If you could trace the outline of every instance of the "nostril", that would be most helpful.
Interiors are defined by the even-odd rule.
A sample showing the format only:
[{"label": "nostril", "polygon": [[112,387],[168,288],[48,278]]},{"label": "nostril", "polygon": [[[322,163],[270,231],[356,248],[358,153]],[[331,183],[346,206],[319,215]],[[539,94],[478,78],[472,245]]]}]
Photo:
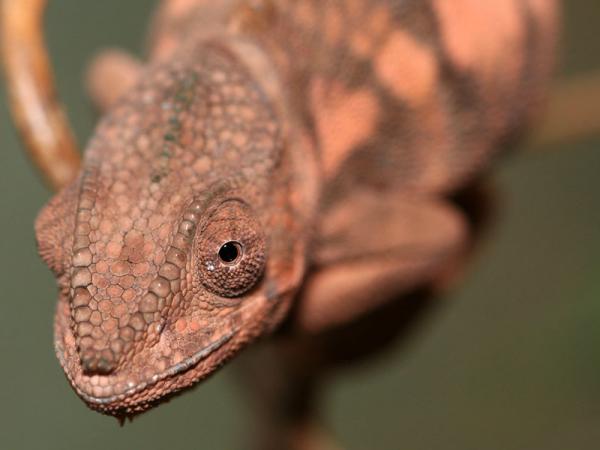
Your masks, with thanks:
[{"label": "nostril", "polygon": [[116,366],[114,360],[110,359],[105,356],[98,354],[93,353],[81,356],[81,363],[84,374],[89,376],[94,375],[107,375],[113,372]]}]

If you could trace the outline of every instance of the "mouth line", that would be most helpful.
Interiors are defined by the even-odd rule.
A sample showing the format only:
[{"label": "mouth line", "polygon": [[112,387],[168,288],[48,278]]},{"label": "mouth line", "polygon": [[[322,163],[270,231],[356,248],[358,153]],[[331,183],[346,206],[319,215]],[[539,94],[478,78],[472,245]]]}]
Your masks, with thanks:
[{"label": "mouth line", "polygon": [[[127,397],[140,392],[164,379],[186,371],[197,364],[227,343],[237,334],[238,330],[235,330],[230,333],[220,338],[204,347],[185,360],[168,368],[168,369],[155,375],[149,380],[138,384],[121,393],[106,397],[95,397],[84,392],[76,386],[74,386],[78,393],[87,403],[99,405],[106,405],[123,399]],[[63,358],[61,354],[61,364]]]}]

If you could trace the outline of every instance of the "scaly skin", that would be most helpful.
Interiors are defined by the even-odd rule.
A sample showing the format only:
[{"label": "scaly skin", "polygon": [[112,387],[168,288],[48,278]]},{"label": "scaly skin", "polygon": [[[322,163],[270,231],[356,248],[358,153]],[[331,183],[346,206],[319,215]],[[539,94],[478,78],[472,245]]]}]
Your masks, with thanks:
[{"label": "scaly skin", "polygon": [[440,278],[469,244],[469,226],[448,197],[487,167],[499,144],[522,127],[539,100],[551,66],[556,8],[551,0],[505,0],[497,2],[470,0],[224,1],[216,9],[204,0],[164,0],[154,21],[150,63],[144,68],[118,54],[94,65],[89,88],[100,106],[107,111],[86,150],[81,176],[47,205],[35,224],[41,254],[58,278],[60,293],[55,322],[56,353],[74,389],[91,408],[113,415],[135,414],[208,376],[249,343],[277,328],[295,303],[295,328],[313,333],[352,322],[373,309],[426,282]]}]

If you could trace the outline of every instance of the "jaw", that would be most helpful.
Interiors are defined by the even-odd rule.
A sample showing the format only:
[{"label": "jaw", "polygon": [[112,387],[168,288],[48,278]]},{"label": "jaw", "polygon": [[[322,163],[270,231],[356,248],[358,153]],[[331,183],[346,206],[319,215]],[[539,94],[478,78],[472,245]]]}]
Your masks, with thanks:
[{"label": "jaw", "polygon": [[150,348],[144,348],[112,373],[107,375],[88,375],[83,372],[73,333],[70,326],[70,315],[68,302],[61,298],[58,304],[55,319],[55,352],[71,385],[78,395],[92,409],[113,416],[131,416],[149,409],[180,391],[191,386],[210,375],[247,343],[252,338],[230,320],[228,324],[221,323],[215,330],[203,330],[192,336],[165,329],[158,342]]}]

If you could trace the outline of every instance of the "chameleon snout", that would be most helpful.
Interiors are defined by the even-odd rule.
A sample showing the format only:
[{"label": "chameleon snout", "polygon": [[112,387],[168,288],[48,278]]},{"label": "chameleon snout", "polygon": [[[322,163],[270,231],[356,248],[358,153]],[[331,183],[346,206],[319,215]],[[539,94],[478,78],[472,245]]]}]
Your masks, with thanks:
[{"label": "chameleon snout", "polygon": [[[178,287],[181,267],[167,261],[155,272],[148,269],[151,265],[145,260],[135,263],[125,260],[108,260],[100,259],[97,263],[86,267],[77,267],[73,269],[71,280],[72,292],[70,299],[71,325],[82,370],[87,375],[104,375],[112,373],[131,359],[135,353],[145,347],[152,347],[158,340],[169,312],[169,306]],[[89,261],[88,249],[76,253],[73,259],[76,264]]]}]

